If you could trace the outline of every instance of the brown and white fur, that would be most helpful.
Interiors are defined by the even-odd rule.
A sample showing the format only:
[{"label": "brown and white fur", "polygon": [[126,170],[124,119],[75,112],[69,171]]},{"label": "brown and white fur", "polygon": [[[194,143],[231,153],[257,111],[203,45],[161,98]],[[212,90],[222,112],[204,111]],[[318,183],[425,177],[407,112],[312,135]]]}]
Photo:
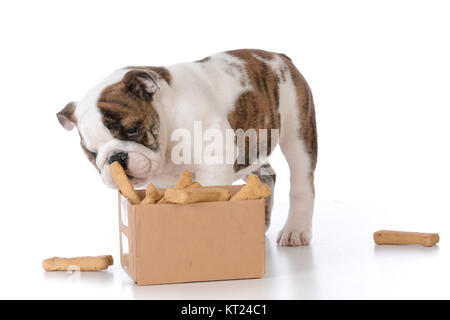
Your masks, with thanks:
[{"label": "brown and white fur", "polygon": [[[80,101],[70,103],[57,114],[62,125],[69,130],[76,126],[79,132],[83,150],[100,173],[105,184],[114,188],[109,169],[112,160],[122,160],[133,184],[138,187],[152,183],[161,187],[173,186],[184,169],[192,171],[197,181],[204,185],[226,185],[254,173],[274,189],[276,175],[267,160],[263,159],[257,164],[213,164],[197,163],[177,165],[171,160],[171,151],[176,143],[169,138],[175,129],[183,128],[192,133],[194,120],[202,120],[203,129],[214,128],[224,131],[228,129],[280,129],[279,144],[290,168],[290,206],[288,218],[276,241],[283,246],[307,245],[310,241],[314,199],[314,173],[317,156],[317,141],[314,106],[309,86],[289,58],[285,55],[258,50],[236,50],[216,54],[198,61],[165,67],[128,67],[116,71],[94,88]],[[266,225],[269,226],[273,197],[267,201]]]}]

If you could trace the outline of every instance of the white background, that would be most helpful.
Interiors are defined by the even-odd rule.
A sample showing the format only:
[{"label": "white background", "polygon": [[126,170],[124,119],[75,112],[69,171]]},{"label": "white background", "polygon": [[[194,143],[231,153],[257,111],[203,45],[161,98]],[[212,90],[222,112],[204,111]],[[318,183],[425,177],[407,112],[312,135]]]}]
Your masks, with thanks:
[{"label": "white background", "polygon": [[[129,1],[16,1],[0,3],[0,48],[1,132],[2,150],[0,159],[1,225],[0,298],[312,298],[450,298],[448,291],[450,205],[449,201],[450,153],[448,146],[450,109],[450,5],[445,1],[178,1]],[[55,115],[67,102],[80,99],[87,90],[112,71],[127,65],[165,65],[200,59],[215,52],[239,48],[257,48],[284,53],[291,57],[311,86],[316,104],[319,144],[319,159],[316,175],[316,208],[312,244],[302,248],[279,248],[273,243],[287,213],[289,172],[278,148],[271,162],[278,174],[273,225],[268,234],[267,276],[263,279],[159,286],[139,288],[130,283],[118,264],[106,272],[75,275],[61,273],[45,274],[40,267],[42,259],[55,255],[66,256],[111,254],[118,260],[118,236],[116,192],[105,187],[93,166],[84,158],[76,131],[66,132],[60,126]],[[438,247],[375,247],[371,237],[378,228],[441,233],[441,241]]]}]

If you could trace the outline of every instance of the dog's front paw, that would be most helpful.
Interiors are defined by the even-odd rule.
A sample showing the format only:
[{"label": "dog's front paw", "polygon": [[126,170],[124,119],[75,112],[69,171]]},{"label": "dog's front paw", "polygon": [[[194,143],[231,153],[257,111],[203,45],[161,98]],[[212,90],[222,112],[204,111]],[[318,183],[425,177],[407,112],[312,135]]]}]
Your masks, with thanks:
[{"label": "dog's front paw", "polygon": [[311,228],[306,228],[296,227],[285,225],[278,235],[277,240],[277,244],[283,246],[292,246],[309,245],[312,235]]}]

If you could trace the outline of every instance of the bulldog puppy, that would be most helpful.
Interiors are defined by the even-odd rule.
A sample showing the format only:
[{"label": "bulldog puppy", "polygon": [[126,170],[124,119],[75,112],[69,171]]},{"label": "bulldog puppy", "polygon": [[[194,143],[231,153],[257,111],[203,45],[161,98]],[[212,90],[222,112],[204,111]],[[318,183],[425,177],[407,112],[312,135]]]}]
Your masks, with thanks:
[{"label": "bulldog puppy", "polygon": [[[114,72],[86,94],[79,102],[70,102],[57,115],[59,121],[65,129],[70,130],[77,126],[81,140],[81,146],[88,158],[97,169],[106,185],[116,189],[108,166],[115,161],[121,163],[134,186],[143,187],[151,183],[159,187],[169,187],[175,185],[183,170],[190,170],[201,185],[228,185],[253,173],[272,188],[272,197],[266,201],[266,226],[269,227],[276,176],[268,161],[268,156],[278,143],[288,163],[290,170],[290,208],[286,223],[279,233],[277,241],[280,245],[287,246],[307,245],[310,241],[314,199],[314,174],[317,156],[317,141],[314,105],[310,87],[287,55],[247,49],[219,53],[198,61],[165,67],[127,67]],[[229,151],[230,143],[207,137],[196,137],[195,124],[201,122],[201,133],[213,129],[217,132],[227,132],[242,133],[254,128],[258,133],[266,131],[268,135],[246,136],[242,139],[233,138],[231,145],[235,152],[230,161],[204,161],[198,154],[198,148],[216,148],[215,155]],[[180,151],[180,132],[192,136]],[[174,154],[190,161],[175,161]],[[270,146],[262,153],[261,143],[265,143]],[[256,152],[257,160],[249,155]]]}]

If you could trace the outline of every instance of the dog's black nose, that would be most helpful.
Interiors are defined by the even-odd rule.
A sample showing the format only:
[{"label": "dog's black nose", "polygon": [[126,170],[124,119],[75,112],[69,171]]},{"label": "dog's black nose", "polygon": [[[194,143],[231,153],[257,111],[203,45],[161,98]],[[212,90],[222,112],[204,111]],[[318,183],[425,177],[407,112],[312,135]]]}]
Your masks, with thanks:
[{"label": "dog's black nose", "polygon": [[116,161],[120,163],[124,169],[125,170],[127,169],[128,159],[128,154],[124,152],[115,152],[110,156],[108,160],[108,164],[110,164]]}]

